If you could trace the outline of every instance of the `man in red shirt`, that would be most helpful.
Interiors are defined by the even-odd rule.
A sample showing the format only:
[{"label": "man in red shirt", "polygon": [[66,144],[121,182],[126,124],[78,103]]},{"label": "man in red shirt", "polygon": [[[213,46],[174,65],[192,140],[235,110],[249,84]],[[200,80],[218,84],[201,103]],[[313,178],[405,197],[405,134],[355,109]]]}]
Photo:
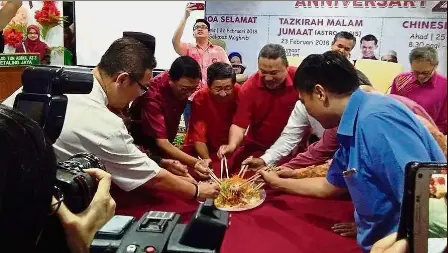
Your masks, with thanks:
[{"label": "man in red shirt", "polygon": [[[155,77],[151,82],[148,92],[136,99],[132,104],[130,109],[130,113],[132,121],[130,125],[130,131],[136,145],[142,146],[152,154],[165,158],[174,159],[180,161],[181,163],[201,171],[206,171],[206,165],[204,166],[202,161],[183,152],[172,144],[177,134],[179,124],[181,115],[186,105],[188,98],[197,88],[201,79],[201,70],[199,64],[192,58],[188,56],[180,56],[172,64],[170,70],[163,72]],[[180,167],[178,171],[173,173],[183,176],[188,176],[187,167]]]},{"label": "man in red shirt", "polygon": [[192,112],[190,120],[190,125],[185,142],[185,149],[189,149],[195,157],[200,156],[208,165],[214,160],[216,160],[216,153],[220,146],[228,143],[229,130],[231,126],[233,117],[236,111],[240,85],[236,83],[236,76],[231,65],[222,62],[218,62],[209,66],[207,72],[207,81],[208,87],[203,88],[195,95],[192,105]]},{"label": "man in red shirt", "polygon": [[[284,128],[298,98],[298,93],[293,86],[293,79],[297,68],[288,66],[285,49],[281,45],[275,44],[268,44],[261,49],[258,59],[258,65],[259,71],[248,79],[241,89],[237,111],[233,119],[233,123],[230,129],[228,144],[221,146],[218,152],[219,158],[230,155],[238,148],[237,152],[233,153],[233,164],[238,167],[243,160],[250,156],[259,156],[275,142]],[[244,135],[248,127],[249,129],[246,136]],[[242,142],[242,146],[238,147]]]}]

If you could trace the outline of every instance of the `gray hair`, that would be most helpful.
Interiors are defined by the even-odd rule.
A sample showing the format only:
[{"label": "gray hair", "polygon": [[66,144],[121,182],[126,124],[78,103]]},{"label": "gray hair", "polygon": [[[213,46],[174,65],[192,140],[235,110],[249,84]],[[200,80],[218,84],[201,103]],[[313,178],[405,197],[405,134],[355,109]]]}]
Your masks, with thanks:
[{"label": "gray hair", "polygon": [[285,66],[288,66],[288,62],[286,54],[286,51],[284,47],[278,44],[267,44],[261,49],[257,59],[264,58],[275,60],[279,58],[281,58],[282,61]]},{"label": "gray hair", "polygon": [[436,50],[432,47],[427,46],[425,47],[419,47],[415,48],[411,51],[409,55],[409,60],[411,64],[414,61],[425,61],[429,62],[434,66],[438,65],[439,63],[438,55]]}]

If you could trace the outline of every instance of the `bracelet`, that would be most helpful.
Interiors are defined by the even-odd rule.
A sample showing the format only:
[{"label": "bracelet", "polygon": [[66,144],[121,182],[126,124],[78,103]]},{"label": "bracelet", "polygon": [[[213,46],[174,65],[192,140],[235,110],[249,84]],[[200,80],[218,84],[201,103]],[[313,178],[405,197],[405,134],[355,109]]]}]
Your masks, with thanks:
[{"label": "bracelet", "polygon": [[194,198],[192,199],[197,200],[199,196],[199,189],[197,184],[193,184],[195,187],[195,191]]}]

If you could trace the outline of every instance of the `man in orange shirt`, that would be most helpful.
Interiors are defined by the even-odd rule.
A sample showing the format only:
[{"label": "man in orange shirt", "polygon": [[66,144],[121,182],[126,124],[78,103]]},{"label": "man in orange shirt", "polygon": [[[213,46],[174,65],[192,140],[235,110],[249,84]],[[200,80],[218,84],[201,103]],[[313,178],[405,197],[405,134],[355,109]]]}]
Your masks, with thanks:
[{"label": "man in orange shirt", "polygon": [[[216,153],[220,146],[228,143],[229,130],[232,123],[232,119],[236,111],[240,85],[236,83],[236,75],[233,70],[232,66],[226,63],[218,62],[209,66],[207,72],[207,82],[208,86],[200,90],[193,99],[192,106],[192,112],[190,120],[190,126],[186,137],[184,149],[190,151],[194,156],[198,156],[207,162],[208,166],[214,159],[216,162]],[[204,176],[197,172],[200,176]],[[218,167],[212,166],[216,169]]]},{"label": "man in orange shirt", "polygon": [[[261,49],[258,59],[258,65],[259,71],[247,80],[241,89],[237,111],[233,119],[233,123],[230,129],[228,144],[221,146],[218,152],[219,158],[230,155],[238,148],[237,152],[233,153],[233,165],[239,166],[243,160],[250,156],[258,157],[264,153],[279,137],[282,131],[286,125],[289,117],[298,99],[298,93],[293,86],[293,79],[297,68],[288,66],[285,49],[281,45],[275,44],[268,44]],[[245,135],[247,128],[249,128],[246,137]],[[242,143],[241,147],[237,147]]]}]

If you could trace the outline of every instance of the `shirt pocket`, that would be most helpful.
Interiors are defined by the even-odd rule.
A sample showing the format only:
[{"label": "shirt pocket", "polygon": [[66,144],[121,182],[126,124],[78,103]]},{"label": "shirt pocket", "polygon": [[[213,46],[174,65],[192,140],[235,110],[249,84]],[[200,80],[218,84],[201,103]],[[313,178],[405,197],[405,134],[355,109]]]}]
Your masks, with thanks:
[{"label": "shirt pocket", "polygon": [[368,186],[369,184],[362,172],[358,171],[349,176],[345,176],[344,179],[351,196],[353,203],[357,213],[362,216],[374,216],[377,211],[378,205],[378,197],[376,193],[372,188]]}]

